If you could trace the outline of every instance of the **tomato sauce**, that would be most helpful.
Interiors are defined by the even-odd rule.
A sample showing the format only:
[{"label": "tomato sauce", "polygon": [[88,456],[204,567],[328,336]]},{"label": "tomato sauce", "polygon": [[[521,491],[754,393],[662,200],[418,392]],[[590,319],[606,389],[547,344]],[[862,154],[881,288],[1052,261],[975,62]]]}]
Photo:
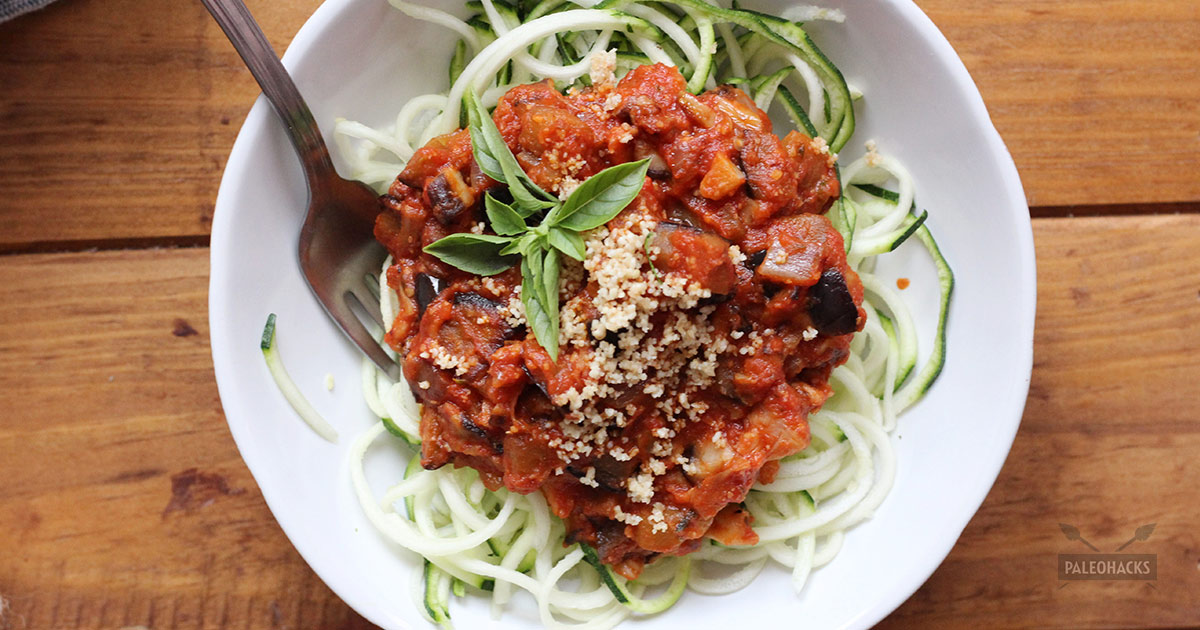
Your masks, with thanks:
[{"label": "tomato sauce", "polygon": [[[421,407],[422,464],[430,469],[449,464],[474,467],[488,486],[524,493],[540,490],[568,528],[568,540],[595,545],[605,562],[631,579],[656,555],[694,552],[707,536],[726,544],[752,544],[757,540],[741,502],[756,480],[771,480],[781,459],[809,445],[807,417],[830,397],[829,373],[848,356],[850,339],[865,323],[861,282],[846,262],[842,238],[824,215],[840,194],[833,158],[821,142],[794,131],[778,139],[768,118],[741,89],[725,86],[693,96],[676,69],[654,64],[635,69],[619,81],[561,94],[548,82],[516,87],[501,98],[492,118],[522,167],[540,187],[559,195],[611,165],[649,157],[649,173],[639,197],[589,241],[589,262],[565,270],[560,286],[564,343],[557,361],[552,360],[523,323],[516,292],[521,283],[519,265],[490,279],[471,275],[422,252],[421,248],[453,232],[490,231],[483,208],[483,195],[507,193],[475,166],[466,129],[437,138],[418,150],[383,199],[375,234],[395,258],[386,278],[398,295],[399,309],[385,340],[404,357],[403,371]],[[629,287],[615,292],[604,278],[622,272]],[[614,313],[627,306],[641,317],[613,323]]]}]

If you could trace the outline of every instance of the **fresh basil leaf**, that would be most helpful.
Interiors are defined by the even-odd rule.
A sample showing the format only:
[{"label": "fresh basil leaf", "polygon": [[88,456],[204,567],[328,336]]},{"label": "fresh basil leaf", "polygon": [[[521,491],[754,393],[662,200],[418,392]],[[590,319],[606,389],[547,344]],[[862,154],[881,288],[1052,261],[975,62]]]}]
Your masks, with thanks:
[{"label": "fresh basil leaf", "polygon": [[[495,180],[502,183],[506,183],[506,176],[500,162],[500,158],[495,155],[493,147],[489,144],[485,120],[491,122],[491,118],[482,107],[473,91],[468,89],[464,97],[465,109],[468,115],[469,127],[469,133],[475,161],[483,173]],[[491,126],[499,136],[498,131],[492,122]]]},{"label": "fresh basil leaf", "polygon": [[522,234],[529,229],[522,216],[517,213],[512,207],[497,200],[490,193],[485,196],[485,210],[492,228],[497,234],[510,236]]},{"label": "fresh basil leaf", "polygon": [[558,351],[559,319],[557,309],[549,311],[543,303],[543,283],[540,277],[542,267],[533,263],[543,263],[538,253],[543,250],[538,249],[522,259],[521,268],[523,278],[522,285],[522,300],[525,310],[527,326],[534,334],[536,340],[547,352],[553,360],[557,361]]},{"label": "fresh basil leaf", "polygon": [[456,233],[445,237],[427,246],[422,250],[448,264],[467,272],[482,276],[491,276],[505,271],[516,263],[516,257],[501,255],[501,251],[514,240],[510,237],[469,233]]},{"label": "fresh basil leaf", "polygon": [[[535,287],[535,292],[534,296],[543,304],[545,303],[544,282],[542,278],[544,270],[544,266],[545,250],[540,247],[534,247],[526,251],[522,252],[523,256],[522,261],[522,272],[523,278],[528,277]],[[526,275],[526,263],[529,268],[529,273]]]},{"label": "fresh basil leaf", "polygon": [[553,249],[546,249],[544,255],[542,276],[544,305],[546,312],[557,315],[559,311],[559,289],[560,263],[559,252]]},{"label": "fresh basil leaf", "polygon": [[[546,209],[557,207],[558,203],[553,201],[543,200],[536,197],[535,194],[526,189],[524,184],[519,179],[509,184],[509,190],[514,199],[514,209],[522,218],[526,218]],[[528,183],[536,188],[536,184]]]},{"label": "fresh basil leaf", "polygon": [[536,234],[531,232],[527,232],[521,236],[516,238],[500,251],[500,255],[523,254],[531,246],[532,241],[536,239]]},{"label": "fresh basil leaf", "polygon": [[551,225],[565,228],[580,232],[596,228],[606,223],[622,211],[639,193],[643,186],[650,159],[622,164],[607,168],[587,179],[575,189],[561,207],[555,209],[547,218]]},{"label": "fresh basil leaf", "polygon": [[562,253],[579,261],[584,261],[586,254],[586,249],[584,241],[580,234],[574,231],[558,228],[550,228],[547,236],[549,244]]},{"label": "fresh basil leaf", "polygon": [[475,161],[482,171],[491,178],[508,186],[516,205],[516,209],[524,218],[538,211],[554,206],[557,202],[554,197],[536,185],[521,168],[489,114],[483,107],[472,90],[468,89],[464,97],[469,117],[469,130]]}]

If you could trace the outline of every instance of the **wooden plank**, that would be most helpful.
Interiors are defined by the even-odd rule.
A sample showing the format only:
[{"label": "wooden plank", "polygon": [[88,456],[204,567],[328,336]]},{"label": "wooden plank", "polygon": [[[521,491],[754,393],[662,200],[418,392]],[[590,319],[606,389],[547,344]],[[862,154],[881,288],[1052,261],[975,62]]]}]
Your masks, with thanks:
[{"label": "wooden plank", "polygon": [[1200,201],[1194,202],[1127,203],[1115,204],[1071,205],[1061,206],[1035,206],[1030,208],[1031,217],[1035,218],[1117,216],[1130,215],[1175,214],[1193,213],[1200,214]]},{"label": "wooden plank", "polygon": [[1013,155],[1032,206],[1200,201],[1200,179],[1195,174],[1200,166],[1200,4],[1192,0],[1103,0],[1047,3],[1042,0],[917,0],[955,47],[977,83],[997,127]]},{"label": "wooden plank", "polygon": [[338,599],[307,567],[277,526],[227,432],[213,379],[206,320],[208,249],[184,249],[0,257],[0,371],[5,419],[0,428],[0,592],[11,608],[0,620],[0,628],[158,628],[371,627]]},{"label": "wooden plank", "polygon": [[[0,190],[0,251],[54,248],[57,242],[78,250],[100,240],[208,235],[221,171],[238,129],[259,91],[227,40],[199,2],[163,2],[159,0],[71,0],[0,25]],[[281,51],[318,4],[319,0],[252,0],[247,3],[277,50]]]},{"label": "wooden plank", "polygon": [[[13,628],[155,627],[367,627],[323,586],[293,550],[268,512],[225,427],[211,371],[206,318],[207,249],[0,256],[0,389],[7,414],[0,431],[0,586]],[[1193,394],[1200,379],[1200,253],[1200,216],[1036,220],[1040,302],[1032,390],[1021,431],[997,485],[945,564],[918,593],[885,623],[885,627],[1183,627],[1200,625],[1198,557],[1200,508],[1196,453],[1200,451],[1200,399]],[[1060,590],[1055,569],[1056,554],[1088,551],[1061,536],[1059,522],[1076,525],[1088,540],[1108,551],[1128,539],[1140,524],[1158,523],[1152,538],[1130,549],[1159,555],[1157,590],[1138,583],[1074,583]]]},{"label": "wooden plank", "polygon": [[[1200,539],[1196,525],[1200,520],[1200,462],[1200,399],[1196,395],[1200,374],[1200,260],[1200,216],[1036,220],[1039,275],[1034,375],[1022,427],[996,485],[946,561],[927,583],[881,627],[890,628],[1036,627],[1057,628],[1200,628]],[[1066,540],[1058,523],[1074,525],[1087,540],[1109,553],[1128,540],[1138,526],[1157,523],[1151,537],[1126,551],[1157,554],[1158,578],[1153,587],[1140,582],[1073,582],[1066,586],[1057,579],[1057,553],[1089,553],[1083,543]]]},{"label": "wooden plank", "polygon": [[[0,26],[0,191],[0,252],[85,248],[115,238],[124,243],[197,242],[208,233],[220,174],[238,127],[258,91],[231,48],[198,3],[151,0],[71,0]],[[1124,204],[1200,201],[1200,25],[1200,5],[1191,0],[1117,0],[1047,3],[1031,0],[997,3],[980,0],[921,0],[920,4],[950,38],[976,78],[1000,130],[1014,154],[1033,205]],[[319,2],[315,0],[255,1],[249,4],[280,51]]]}]

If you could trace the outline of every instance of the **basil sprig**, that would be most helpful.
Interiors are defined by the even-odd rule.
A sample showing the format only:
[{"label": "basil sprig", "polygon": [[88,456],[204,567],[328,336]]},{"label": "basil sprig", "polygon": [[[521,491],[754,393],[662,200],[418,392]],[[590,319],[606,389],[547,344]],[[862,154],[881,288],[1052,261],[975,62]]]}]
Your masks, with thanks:
[{"label": "basil sprig", "polygon": [[[512,204],[506,204],[488,193],[485,199],[485,211],[495,234],[454,233],[425,247],[424,251],[457,268],[481,276],[495,275],[509,269],[520,259],[522,278],[522,301],[525,308],[527,324],[540,344],[555,361],[558,355],[560,254],[582,261],[587,256],[581,233],[603,226],[635,199],[644,185],[649,159],[617,165],[606,169],[585,180],[562,202],[533,182],[520,166],[492,119],[472,91],[468,89],[465,99],[474,159],[482,172],[506,186],[513,200]],[[537,225],[530,227],[529,219],[537,219]]]}]

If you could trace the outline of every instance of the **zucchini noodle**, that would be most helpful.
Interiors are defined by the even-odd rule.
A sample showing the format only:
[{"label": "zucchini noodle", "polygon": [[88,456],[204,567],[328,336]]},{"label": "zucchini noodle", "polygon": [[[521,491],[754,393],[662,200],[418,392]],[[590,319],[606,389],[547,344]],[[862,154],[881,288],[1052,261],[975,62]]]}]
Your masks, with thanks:
[{"label": "zucchini noodle", "polygon": [[[586,547],[564,546],[565,526],[551,514],[543,495],[486,490],[474,469],[449,466],[427,471],[419,465],[419,408],[406,381],[394,382],[365,359],[361,379],[368,408],[382,420],[356,438],[350,452],[352,486],[368,519],[389,540],[424,557],[423,588],[414,585],[414,595],[428,620],[449,627],[449,595],[475,591],[491,597],[493,615],[505,610],[518,588],[530,594],[545,628],[607,629],[635,614],[651,614],[671,607],[686,587],[701,594],[725,594],[745,587],[772,561],[789,568],[794,589],[801,591],[814,570],[834,560],[846,530],[871,517],[895,482],[896,460],[891,436],[899,414],[916,403],[940,373],[945,354],[945,329],[953,277],[922,217],[915,214],[913,178],[896,158],[879,154],[869,142],[867,155],[842,169],[842,198],[829,213],[846,240],[848,262],[862,279],[867,324],[852,340],[850,357],[829,378],[835,393],[810,419],[811,443],[805,450],[782,460],[773,482],[756,484],[744,500],[760,542],[751,547],[728,547],[710,541],[685,558],[664,557],[647,566],[639,580],[627,581],[599,565]],[[658,61],[679,67],[693,93],[726,81],[742,86],[764,110],[778,105],[801,131],[818,132],[834,152],[844,147],[854,129],[851,89],[796,21],[691,0],[646,3],[543,0],[526,8],[524,20],[505,0],[466,3],[476,13],[469,21],[401,0],[388,1],[408,16],[449,28],[476,54],[470,60],[456,53],[448,93],[417,96],[404,105],[390,128],[376,129],[348,120],[336,121],[336,138],[354,176],[384,190],[419,145],[461,126],[463,94],[472,89],[489,106],[519,81],[550,78],[562,89],[587,76],[593,54],[615,49],[618,69]],[[923,363],[918,360],[917,326],[902,297],[875,273],[877,259],[914,235],[934,259],[942,292],[935,345]],[[381,497],[368,481],[364,462],[370,452],[408,462],[403,480],[392,480]],[[397,311],[397,298],[386,282],[387,260],[379,277],[383,319],[390,322]],[[843,20],[840,12],[805,6],[783,12],[793,18]],[[806,96],[807,112],[791,94]],[[890,181],[897,193],[878,187]]]}]

